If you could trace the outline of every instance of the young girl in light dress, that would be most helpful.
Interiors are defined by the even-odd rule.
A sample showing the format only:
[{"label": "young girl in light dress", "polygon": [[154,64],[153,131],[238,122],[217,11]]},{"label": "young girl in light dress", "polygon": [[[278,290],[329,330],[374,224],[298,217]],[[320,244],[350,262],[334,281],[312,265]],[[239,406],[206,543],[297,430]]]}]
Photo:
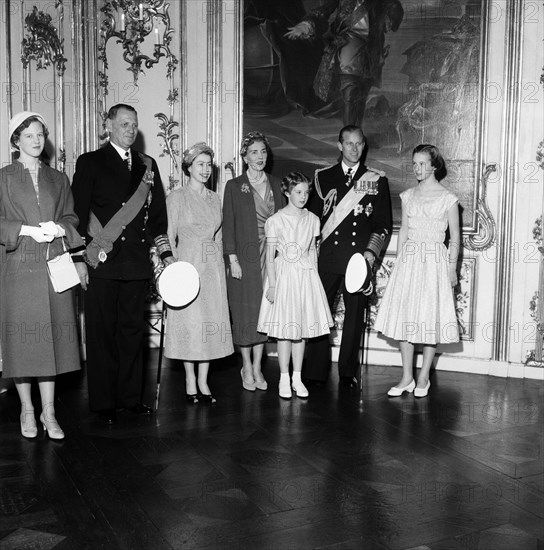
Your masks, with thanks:
[{"label": "young girl in light dress", "polygon": [[[439,182],[443,180],[447,172],[444,160],[438,149],[434,145],[420,144],[413,151],[413,169],[419,185],[400,193],[402,204],[402,217],[397,246],[397,259],[378,311],[374,328],[385,335],[399,341],[403,367],[403,374],[399,383],[388,391],[389,396],[400,396],[404,392],[414,392],[415,397],[426,397],[430,386],[429,374],[438,343],[451,343],[460,341],[452,288],[457,284],[457,263],[460,244],[459,211],[458,199]],[[414,344],[423,344],[423,365],[416,385],[413,375]],[[449,245],[447,249],[444,243],[446,229],[449,229]]]},{"label": "young girl in light dress", "polygon": [[[280,369],[279,396],[289,400],[293,390],[298,397],[305,398],[309,396],[308,391],[300,379],[306,339],[330,333],[333,321],[324,290],[317,269],[316,237],[320,236],[320,222],[318,217],[304,208],[309,196],[310,182],[305,175],[293,171],[282,180],[282,192],[288,197],[288,205],[269,218],[265,225],[267,253],[267,278],[258,321],[258,331],[277,339],[278,358]],[[289,367],[291,356],[293,361],[292,381],[289,376]]]}]

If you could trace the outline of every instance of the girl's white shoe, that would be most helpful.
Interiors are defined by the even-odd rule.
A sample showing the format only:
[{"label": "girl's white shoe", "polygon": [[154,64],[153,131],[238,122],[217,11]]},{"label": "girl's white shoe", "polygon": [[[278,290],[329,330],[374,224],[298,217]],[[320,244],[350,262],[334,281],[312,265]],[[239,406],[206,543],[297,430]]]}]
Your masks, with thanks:
[{"label": "girl's white shoe", "polygon": [[299,380],[297,381],[293,380],[292,385],[292,389],[295,393],[297,397],[302,398],[307,398],[309,397],[309,393],[307,389],[303,383]]},{"label": "girl's white shoe", "polygon": [[279,389],[279,396],[284,399],[291,399],[292,395],[290,377],[289,379],[289,374],[280,374]]},{"label": "girl's white shoe", "polygon": [[388,396],[394,397],[401,396],[405,391],[409,393],[413,392],[416,384],[414,380],[412,380],[409,384],[405,386],[400,388],[396,386],[389,389],[387,393]]}]

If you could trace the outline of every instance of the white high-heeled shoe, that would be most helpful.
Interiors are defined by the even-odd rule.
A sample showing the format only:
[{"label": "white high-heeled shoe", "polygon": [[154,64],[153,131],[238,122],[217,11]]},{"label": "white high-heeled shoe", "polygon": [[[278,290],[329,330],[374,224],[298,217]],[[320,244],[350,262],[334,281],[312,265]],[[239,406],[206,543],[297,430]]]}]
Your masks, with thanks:
[{"label": "white high-heeled shoe", "polygon": [[23,437],[30,439],[36,438],[38,433],[36,421],[33,413],[25,412],[27,413],[21,413],[20,418],[20,423],[21,433]]},{"label": "white high-heeled shoe", "polygon": [[46,419],[43,413],[40,416],[40,420],[43,426],[44,430],[50,439],[59,440],[64,439],[65,435],[63,431],[60,427],[55,417]]},{"label": "white high-heeled shoe", "polygon": [[414,397],[418,398],[425,397],[429,394],[428,393],[430,386],[430,382],[429,380],[424,388],[418,388],[416,387],[414,391]]},{"label": "white high-heeled shoe", "polygon": [[244,369],[242,368],[240,372],[242,380],[243,389],[254,392],[256,388],[254,380],[249,380],[244,377]]},{"label": "white high-heeled shoe", "polygon": [[292,395],[291,384],[289,375],[284,376],[280,375],[279,388],[279,394],[280,398],[287,399],[291,399]]},{"label": "white high-heeled shoe", "polygon": [[261,381],[260,382],[254,373],[254,382],[255,388],[260,390],[262,391],[266,391],[268,386],[266,381],[263,376],[261,372],[259,377],[263,380]]},{"label": "white high-heeled shoe", "polygon": [[400,388],[396,386],[389,389],[387,393],[388,396],[395,397],[401,396],[405,391],[409,393],[413,392],[416,384],[414,380],[412,380],[409,384],[405,386]]}]

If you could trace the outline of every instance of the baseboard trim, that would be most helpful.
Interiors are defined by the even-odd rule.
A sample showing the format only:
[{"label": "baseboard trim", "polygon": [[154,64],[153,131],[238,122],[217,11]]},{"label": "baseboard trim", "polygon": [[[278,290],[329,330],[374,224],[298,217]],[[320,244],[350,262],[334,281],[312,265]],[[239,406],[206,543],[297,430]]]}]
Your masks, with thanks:
[{"label": "baseboard trim", "polygon": [[[443,371],[478,374],[500,377],[521,378],[544,380],[544,368],[517,363],[501,362],[487,359],[460,357],[443,353],[436,356],[434,368],[438,371]],[[402,367],[400,354],[398,350],[371,349],[365,350],[365,355],[368,354],[368,364],[375,366],[390,367]],[[276,345],[272,341],[266,344],[267,356],[277,356]],[[332,360],[338,362],[339,346],[332,346]],[[416,368],[421,368],[422,357],[421,353],[417,353],[415,364]]]}]

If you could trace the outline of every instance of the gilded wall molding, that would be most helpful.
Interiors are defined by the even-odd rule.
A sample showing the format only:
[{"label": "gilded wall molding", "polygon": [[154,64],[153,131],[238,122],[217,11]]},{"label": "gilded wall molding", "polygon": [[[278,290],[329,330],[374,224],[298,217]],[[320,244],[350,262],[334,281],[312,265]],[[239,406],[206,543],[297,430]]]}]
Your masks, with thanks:
[{"label": "gilded wall molding", "polygon": [[72,42],[74,53],[73,61],[74,67],[74,73],[76,80],[79,84],[76,89],[76,101],[72,108],[73,120],[72,128],[73,140],[73,157],[75,161],[85,150],[86,143],[85,138],[85,129],[88,125],[86,116],[88,111],[86,107],[85,96],[86,83],[84,67],[84,44],[83,29],[80,23],[84,18],[81,0],[72,0],[72,5],[70,26],[72,37]]},{"label": "gilded wall molding", "polygon": [[[530,315],[535,324],[535,347],[527,353],[525,362],[531,365],[544,367],[544,243],[543,232],[544,210],[544,198],[543,196],[542,209],[542,214],[535,221],[533,228],[533,238],[537,245],[540,256],[539,269],[538,289],[534,294],[529,304],[529,309]],[[537,148],[536,155],[536,160],[540,169],[544,171],[544,140],[541,140]],[[544,88],[544,66],[540,78],[540,83]]]},{"label": "gilded wall molding", "polygon": [[[67,59],[64,55],[63,27],[64,23],[64,5],[62,0],[56,0],[54,6],[58,13],[59,21],[59,29],[53,26],[51,16],[34,6],[31,12],[24,17],[24,27],[26,35],[21,42],[21,60],[24,71],[25,87],[24,101],[25,109],[30,109],[29,91],[30,81],[30,61],[35,61],[37,70],[43,70],[50,67],[54,68],[58,86],[55,86],[55,102],[57,117],[55,128],[55,144],[57,148],[56,163],[56,168],[61,171],[65,170],[66,159],[65,136],[64,130],[65,126],[64,75],[66,68]],[[21,1],[21,10],[24,15],[24,3]]]},{"label": "gilded wall molding", "polygon": [[[106,139],[105,124],[107,113],[107,101],[109,82],[108,73],[109,67],[107,55],[107,45],[109,40],[113,40],[122,47],[122,58],[128,65],[127,70],[132,72],[134,85],[138,86],[139,74],[145,74],[142,65],[147,69],[151,69],[164,57],[166,61],[166,76],[169,82],[169,91],[166,99],[169,108],[168,113],[159,112],[154,115],[158,120],[159,131],[157,135],[161,140],[162,155],[169,158],[169,173],[167,189],[171,191],[179,182],[179,122],[175,120],[175,107],[179,102],[179,89],[175,84],[175,74],[179,64],[178,57],[170,50],[174,33],[169,12],[170,4],[162,0],[149,0],[145,2],[138,2],[131,0],[104,0],[100,11],[103,15],[100,25],[100,33],[97,48],[99,60],[101,64],[97,71],[101,110],[103,125],[100,139]],[[140,47],[148,37],[155,40],[151,57],[142,53]],[[162,33],[159,28],[163,27]]]},{"label": "gilded wall molding", "polygon": [[513,242],[516,218],[515,213],[516,186],[517,176],[516,163],[519,147],[519,127],[520,101],[522,81],[523,35],[523,2],[508,2],[508,12],[503,87],[504,92],[503,125],[501,148],[503,159],[503,176],[500,180],[498,217],[499,234],[497,241],[496,286],[494,309],[494,322],[492,360],[509,361],[512,287],[514,262],[514,249]]},{"label": "gilded wall molding", "polygon": [[235,2],[235,10],[234,17],[236,22],[235,37],[235,49],[238,53],[238,60],[235,66],[235,72],[234,83],[237,88],[237,104],[240,108],[237,109],[235,121],[233,125],[233,142],[234,146],[233,155],[233,162],[229,163],[231,167],[224,166],[229,169],[233,178],[236,177],[236,167],[238,174],[241,174],[243,169],[243,162],[239,154],[239,148],[243,135],[243,100],[243,92],[244,88],[242,74],[242,70],[244,62],[244,49],[243,45],[244,35],[244,21],[243,2]]},{"label": "gilded wall molding", "polygon": [[[59,32],[52,24],[52,19],[50,15],[38,10],[35,5],[32,10],[25,18],[25,24],[24,26],[28,33],[21,43],[22,49],[21,58],[24,69],[26,68],[31,60],[36,61],[36,66],[38,70],[44,69],[52,65],[54,66],[59,77],[63,77],[66,67],[67,58],[64,57],[63,39],[59,36]],[[63,1],[57,0],[55,4],[56,9],[59,10],[59,17],[62,25],[63,15]]]},{"label": "gilded wall molding", "polygon": [[[11,53],[12,50],[11,45],[11,0],[7,0],[4,4],[5,12],[4,10],[5,30],[6,64],[7,90],[12,91],[12,76]],[[13,105],[12,94],[8,93],[6,98],[7,104],[7,117],[9,121],[12,118],[13,114]]]},{"label": "gilded wall molding", "polygon": [[[169,10],[170,5],[163,0],[148,0],[144,2],[138,2],[134,0],[105,0],[101,9],[104,16],[101,25],[101,32],[104,36],[104,43],[114,36],[123,49],[122,57],[129,66],[128,70],[132,72],[134,84],[137,85],[139,76],[143,72],[142,65],[149,69],[159,62],[162,57],[167,57],[167,78],[171,75],[178,61],[169,48],[174,30],[171,25]],[[141,46],[149,35],[154,41],[153,54],[149,56],[141,52]],[[158,32],[161,24],[165,27],[162,35]],[[103,53],[105,57],[105,47]]]},{"label": "gilded wall molding", "polygon": [[169,116],[163,113],[157,113],[154,115],[159,121],[160,132],[156,135],[162,139],[162,147],[163,151],[160,156],[168,156],[170,161],[169,181],[167,189],[171,190],[175,188],[180,181],[174,175],[179,175],[180,169],[178,159],[180,154],[179,147],[179,132],[178,134],[179,123],[174,120],[174,105],[179,101],[178,96],[178,88],[172,90],[168,97],[168,101],[170,108]]},{"label": "gilded wall molding", "polygon": [[[223,35],[222,23],[223,9],[223,0],[207,0],[206,7],[207,41],[207,81],[206,85],[207,117],[207,141],[214,151],[216,160],[222,158],[220,123],[222,119],[221,89],[223,69],[222,43]],[[212,184],[215,191],[219,191],[218,184],[221,180],[219,172]]]},{"label": "gilded wall molding", "polygon": [[487,187],[490,174],[496,172],[497,168],[496,164],[492,163],[485,166],[484,173],[480,181],[478,193],[477,207],[475,212],[476,218],[477,233],[470,234],[463,238],[463,246],[469,250],[474,251],[482,251],[488,249],[495,243],[496,235],[496,224],[492,214],[487,204]]},{"label": "gilded wall molding", "polygon": [[[533,228],[533,238],[537,246],[540,255],[539,276],[539,283],[538,288],[534,293],[529,303],[529,313],[535,325],[534,340],[535,344],[534,349],[528,351],[525,358],[525,363],[534,366],[539,366],[544,367],[544,271],[544,261],[543,214],[536,219]],[[543,212],[544,210],[544,201],[543,203]]]},{"label": "gilded wall molding", "polygon": [[182,92],[181,95],[181,142],[179,146],[179,150],[184,150],[188,140],[188,128],[186,123],[188,116],[188,89],[187,66],[187,9],[186,0],[180,0],[179,26],[181,35],[179,42],[179,54],[181,61],[181,82],[180,87]]}]

